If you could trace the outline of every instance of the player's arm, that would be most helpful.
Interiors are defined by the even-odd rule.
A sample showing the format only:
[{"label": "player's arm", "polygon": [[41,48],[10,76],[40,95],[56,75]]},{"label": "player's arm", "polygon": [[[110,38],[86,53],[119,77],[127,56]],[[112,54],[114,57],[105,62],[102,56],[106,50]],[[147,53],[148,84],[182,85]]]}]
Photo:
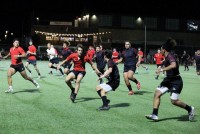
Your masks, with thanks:
[{"label": "player's arm", "polygon": [[117,61],[115,62],[118,63],[122,62],[123,58],[124,57],[119,57],[121,58]]},{"label": "player's arm", "polygon": [[58,63],[57,69],[61,69],[60,68],[63,64],[67,62],[71,62],[72,56],[72,54],[70,55],[64,60],[59,64]]},{"label": "player's arm", "polygon": [[174,61],[172,62],[171,62],[169,66],[163,68],[159,67],[161,68],[158,68],[157,73],[165,71],[170,70],[174,68],[176,68],[176,62]]},{"label": "player's arm", "polygon": [[9,56],[10,56],[10,51],[6,56],[2,57],[5,59]]},{"label": "player's arm", "polygon": [[92,69],[97,73],[95,74],[101,74],[101,73],[97,68],[91,60],[90,62],[87,62],[91,65]]},{"label": "player's arm", "polygon": [[105,71],[103,75],[100,76],[98,80],[109,76],[110,75],[112,71],[112,67],[109,67],[108,70]]}]

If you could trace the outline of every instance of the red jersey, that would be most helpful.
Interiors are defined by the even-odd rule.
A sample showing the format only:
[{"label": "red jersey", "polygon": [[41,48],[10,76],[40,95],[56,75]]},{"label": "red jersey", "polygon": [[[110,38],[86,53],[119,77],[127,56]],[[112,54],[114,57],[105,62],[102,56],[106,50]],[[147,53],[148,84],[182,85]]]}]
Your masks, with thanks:
[{"label": "red jersey", "polygon": [[160,62],[166,58],[160,53],[156,53],[154,56],[157,66],[158,64],[162,64],[162,62]]},{"label": "red jersey", "polygon": [[[28,48],[28,52],[29,51],[32,53],[36,53],[36,47],[34,45],[30,45]],[[28,57],[29,60],[36,60],[36,55],[29,54]]]},{"label": "red jersey", "polygon": [[140,49],[140,51],[138,51],[138,56],[141,56],[141,61],[144,61],[143,57],[143,53]]},{"label": "red jersey", "polygon": [[17,55],[20,55],[25,54],[25,50],[24,52],[23,48],[19,47],[15,48],[16,47],[12,47],[13,48],[10,48],[11,62],[12,65],[17,65],[22,63],[22,58],[17,58],[16,60],[15,56]]},{"label": "red jersey", "polygon": [[119,60],[118,59],[119,53],[116,51],[112,53],[112,58],[115,63]]},{"label": "red jersey", "polygon": [[83,61],[78,57],[78,53],[74,53],[70,55],[66,58],[67,61],[71,61],[72,60],[74,64],[74,69],[72,70],[79,71],[85,71],[85,63],[88,62],[90,64],[92,64],[92,59],[91,59],[87,56],[85,56]]},{"label": "red jersey", "polygon": [[96,50],[92,49],[87,51],[87,56],[92,59],[94,57],[95,51]]}]

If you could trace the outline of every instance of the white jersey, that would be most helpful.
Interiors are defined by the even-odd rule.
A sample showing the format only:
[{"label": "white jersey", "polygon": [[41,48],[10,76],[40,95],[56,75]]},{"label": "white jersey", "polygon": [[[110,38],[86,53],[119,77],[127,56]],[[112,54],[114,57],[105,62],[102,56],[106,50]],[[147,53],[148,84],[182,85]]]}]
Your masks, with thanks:
[{"label": "white jersey", "polygon": [[47,51],[47,55],[49,55],[49,60],[50,60],[57,57],[57,53],[55,49],[56,48],[52,48],[45,50]]}]

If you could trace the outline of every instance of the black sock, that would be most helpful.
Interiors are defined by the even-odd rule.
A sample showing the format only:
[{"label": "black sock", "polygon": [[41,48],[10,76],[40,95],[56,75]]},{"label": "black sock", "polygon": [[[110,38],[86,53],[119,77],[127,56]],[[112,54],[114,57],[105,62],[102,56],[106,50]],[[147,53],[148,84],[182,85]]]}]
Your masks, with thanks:
[{"label": "black sock", "polygon": [[107,102],[107,97],[105,96],[100,97],[102,98],[103,106],[107,106],[108,105]]},{"label": "black sock", "polygon": [[60,71],[63,76],[64,74],[61,68],[58,70]]},{"label": "black sock", "polygon": [[52,65],[50,68],[57,69],[56,67]]},{"label": "black sock", "polygon": [[72,94],[73,92],[74,94],[75,88],[72,87],[71,90]]},{"label": "black sock", "polygon": [[31,71],[28,72],[31,73]]},{"label": "black sock", "polygon": [[127,86],[130,92],[131,90],[132,92],[132,89],[131,85],[127,85]]},{"label": "black sock", "polygon": [[156,79],[158,79],[159,75],[158,76],[157,74]]},{"label": "black sock", "polygon": [[191,106],[186,105],[185,109],[189,112],[191,111]]},{"label": "black sock", "polygon": [[42,74],[38,73],[39,76]]},{"label": "black sock", "polygon": [[101,90],[98,90],[97,92],[100,97],[101,97]]},{"label": "black sock", "polygon": [[152,114],[153,114],[157,116],[158,114],[158,109],[157,108],[153,108],[153,110]]},{"label": "black sock", "polygon": [[136,83],[137,85],[138,81],[136,79],[132,80],[131,78],[130,80]]}]

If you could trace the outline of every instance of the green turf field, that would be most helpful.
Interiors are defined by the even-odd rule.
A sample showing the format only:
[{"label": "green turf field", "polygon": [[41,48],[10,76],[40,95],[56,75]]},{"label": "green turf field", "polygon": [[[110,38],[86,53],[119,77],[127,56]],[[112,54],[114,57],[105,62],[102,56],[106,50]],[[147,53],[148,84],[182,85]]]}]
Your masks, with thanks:
[{"label": "green turf field", "polygon": [[38,61],[38,66],[41,72],[42,78],[37,80],[37,74],[32,65],[29,66],[32,71],[33,78],[36,79],[40,85],[40,89],[38,91],[33,84],[28,81],[25,81],[18,73],[13,76],[13,84],[14,94],[7,94],[3,92],[8,89],[7,82],[7,70],[10,64],[10,60],[5,61],[0,61],[0,110],[0,134],[80,134],[94,134],[98,133],[109,134],[178,134],[200,134],[200,118],[199,114],[200,108],[200,78],[196,75],[195,68],[190,66],[190,71],[183,71],[184,69],[182,65],[180,68],[181,73],[184,83],[184,87],[180,99],[189,104],[194,106],[196,114],[195,119],[193,122],[188,121],[188,116],[186,111],[171,104],[169,94],[165,94],[162,98],[161,105],[159,111],[159,122],[154,122],[146,119],[144,115],[152,113],[152,102],[155,89],[162,80],[162,76],[158,80],[154,80],[156,65],[149,65],[149,70],[147,73],[145,69],[140,68],[140,73],[136,76],[141,83],[141,91],[136,91],[136,85],[131,83],[133,88],[136,92],[136,94],[132,96],[128,96],[128,90],[123,80],[123,64],[118,64],[121,76],[121,84],[115,92],[109,92],[107,96],[111,101],[110,105],[111,109],[108,111],[96,111],[97,108],[102,105],[101,100],[97,94],[95,88],[98,84],[97,77],[87,63],[87,71],[86,75],[82,81],[79,93],[74,103],[69,99],[70,91],[64,81],[64,78],[61,79],[59,71],[54,71],[52,76],[48,74],[49,70],[47,61]]}]

